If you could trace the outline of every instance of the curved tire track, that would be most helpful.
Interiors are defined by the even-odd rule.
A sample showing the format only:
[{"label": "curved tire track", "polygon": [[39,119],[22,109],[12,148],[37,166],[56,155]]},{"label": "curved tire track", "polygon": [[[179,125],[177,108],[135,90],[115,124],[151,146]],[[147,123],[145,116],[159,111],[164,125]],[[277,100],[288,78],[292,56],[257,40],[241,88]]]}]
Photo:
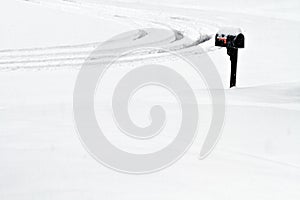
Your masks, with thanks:
[{"label": "curved tire track", "polygon": [[[62,46],[58,46],[41,48],[37,48],[9,50],[4,50],[0,51],[0,71],[10,71],[24,69],[46,69],[74,68],[76,69],[81,66],[81,65],[89,55],[101,43],[95,42],[96,43]],[[169,17],[169,21],[165,23],[158,22],[152,19],[150,21],[146,15],[140,19],[141,21],[146,20],[151,23],[155,24],[159,24],[170,30],[168,34],[164,34],[148,31],[151,29],[139,29],[136,33],[118,38],[110,43],[103,49],[98,52],[93,60],[95,62],[102,62],[104,63],[117,52],[124,51],[130,47],[122,46],[123,42],[126,41],[131,40],[133,45],[138,48],[148,46],[146,45],[156,46],[167,50],[168,51],[179,51],[188,54],[192,54],[194,47],[210,39],[209,35],[202,33],[198,33],[198,37],[191,43],[187,42],[186,38],[187,36],[181,31],[174,28],[180,28],[177,18]],[[134,57],[120,62],[132,62],[153,57],[167,56],[164,51],[143,52],[142,50],[136,57]],[[48,3],[41,1],[35,1],[32,3],[38,3],[42,5]],[[83,6],[81,5],[76,5],[76,2],[67,2],[67,4],[75,4],[75,6]],[[125,18],[131,19],[134,17],[129,14]],[[66,2],[61,2],[58,4],[66,4]],[[120,8],[122,14],[127,14],[122,12],[122,8]],[[111,15],[115,16],[112,11]]]}]

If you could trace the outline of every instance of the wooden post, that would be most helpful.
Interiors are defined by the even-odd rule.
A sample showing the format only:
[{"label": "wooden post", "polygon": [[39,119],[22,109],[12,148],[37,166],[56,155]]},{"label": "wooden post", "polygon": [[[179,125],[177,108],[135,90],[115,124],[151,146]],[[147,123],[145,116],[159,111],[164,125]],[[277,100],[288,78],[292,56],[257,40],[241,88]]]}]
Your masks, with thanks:
[{"label": "wooden post", "polygon": [[235,87],[236,85],[236,81],[237,67],[238,51],[238,50],[239,49],[235,48],[228,47],[227,49],[227,53],[230,57],[231,63],[231,69],[230,84],[230,88]]}]

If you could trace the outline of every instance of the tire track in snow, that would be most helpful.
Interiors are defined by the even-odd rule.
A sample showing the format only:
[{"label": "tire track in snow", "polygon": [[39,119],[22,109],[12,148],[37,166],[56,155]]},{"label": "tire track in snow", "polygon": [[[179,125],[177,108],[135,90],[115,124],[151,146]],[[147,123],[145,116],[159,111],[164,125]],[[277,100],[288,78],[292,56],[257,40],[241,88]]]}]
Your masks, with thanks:
[{"label": "tire track in snow", "polygon": [[[30,2],[56,8],[61,8],[61,6],[68,9],[69,7],[78,9],[97,10],[95,16],[98,17],[101,10],[101,16],[104,12],[105,17],[119,17],[120,15],[115,16],[115,12],[121,13],[124,19],[130,22],[132,19],[143,22],[146,21],[149,23],[162,26],[169,29],[170,33],[166,35],[150,32],[147,30],[142,29],[131,35],[126,35],[123,37],[111,42],[106,48],[96,52],[96,56],[92,61],[104,63],[116,53],[116,51],[125,51],[129,47],[119,45],[124,41],[131,40],[135,44],[137,48],[149,45],[154,46],[161,47],[169,51],[180,51],[189,54],[193,54],[193,48],[211,38],[209,35],[195,31],[198,35],[193,43],[188,43],[186,39],[186,32],[191,32],[192,28],[187,25],[182,26],[183,22],[178,22],[178,17],[164,16],[168,18],[168,19],[165,23],[159,22],[158,19],[149,17],[149,15],[153,16],[153,13],[140,14],[134,13],[134,17],[130,12],[131,10],[116,7],[106,6],[101,5],[100,11],[98,7],[92,6],[89,4],[79,4],[75,2],[62,2],[64,1],[49,2],[34,0],[35,1],[30,0]],[[10,71],[24,69],[42,69],[49,68],[53,69],[79,67],[96,47],[101,43],[98,42],[86,44],[74,45],[27,49],[5,50],[0,51],[0,71]],[[149,58],[149,52],[148,55],[142,52],[137,56],[122,62],[132,62],[144,59]],[[150,53],[152,57],[159,57],[166,56],[165,52],[156,51]]]}]

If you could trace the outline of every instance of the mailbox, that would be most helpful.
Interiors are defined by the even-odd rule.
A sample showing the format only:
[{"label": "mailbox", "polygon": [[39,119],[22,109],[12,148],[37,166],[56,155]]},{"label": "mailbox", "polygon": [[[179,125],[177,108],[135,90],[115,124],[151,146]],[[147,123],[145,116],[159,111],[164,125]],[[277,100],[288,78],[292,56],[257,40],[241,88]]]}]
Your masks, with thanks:
[{"label": "mailbox", "polygon": [[215,46],[224,47],[228,48],[227,49],[227,53],[230,57],[231,63],[231,69],[230,84],[230,88],[236,86],[237,63],[238,55],[238,49],[240,48],[244,48],[245,46],[245,39],[240,28],[224,27],[219,30],[216,34],[215,39]]},{"label": "mailbox", "polygon": [[215,37],[215,46],[225,47],[230,48],[244,48],[245,41],[244,36],[240,28],[224,27],[225,28],[221,28],[217,33]]}]

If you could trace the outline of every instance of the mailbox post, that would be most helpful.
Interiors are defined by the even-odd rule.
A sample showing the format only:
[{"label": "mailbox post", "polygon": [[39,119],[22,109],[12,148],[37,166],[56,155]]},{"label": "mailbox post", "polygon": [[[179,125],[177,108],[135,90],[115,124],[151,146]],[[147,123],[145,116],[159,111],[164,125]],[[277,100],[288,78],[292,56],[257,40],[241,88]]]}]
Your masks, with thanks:
[{"label": "mailbox post", "polygon": [[236,86],[236,80],[237,66],[238,50],[239,49],[233,48],[227,48],[227,53],[230,57],[231,63],[231,69],[230,84],[230,88]]},{"label": "mailbox post", "polygon": [[230,57],[231,63],[231,69],[230,84],[230,88],[235,87],[236,85],[237,64],[238,56],[238,49],[240,48],[244,48],[244,36],[242,33],[241,29],[237,28],[233,28],[227,27],[225,28],[221,28],[218,32],[215,37],[215,46],[226,47],[227,49],[227,53]]}]

